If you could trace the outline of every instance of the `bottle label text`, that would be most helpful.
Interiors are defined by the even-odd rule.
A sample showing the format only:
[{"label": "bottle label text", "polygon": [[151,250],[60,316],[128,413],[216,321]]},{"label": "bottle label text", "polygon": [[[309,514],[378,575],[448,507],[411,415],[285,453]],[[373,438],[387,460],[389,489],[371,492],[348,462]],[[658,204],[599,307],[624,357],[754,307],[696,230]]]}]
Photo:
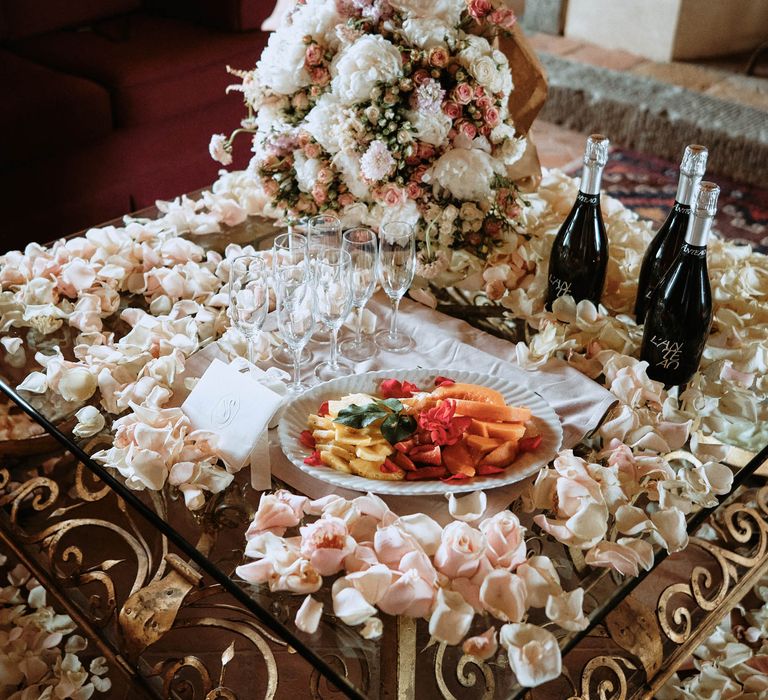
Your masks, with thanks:
[{"label": "bottle label text", "polygon": [[661,359],[654,365],[667,369],[675,369],[679,368],[679,362],[682,354],[683,342],[673,342],[655,335],[651,339],[651,343],[661,352]]},{"label": "bottle label text", "polygon": [[559,279],[552,275],[549,275],[549,283],[551,287],[555,290],[557,298],[558,297],[572,293],[572,282],[570,282]]}]

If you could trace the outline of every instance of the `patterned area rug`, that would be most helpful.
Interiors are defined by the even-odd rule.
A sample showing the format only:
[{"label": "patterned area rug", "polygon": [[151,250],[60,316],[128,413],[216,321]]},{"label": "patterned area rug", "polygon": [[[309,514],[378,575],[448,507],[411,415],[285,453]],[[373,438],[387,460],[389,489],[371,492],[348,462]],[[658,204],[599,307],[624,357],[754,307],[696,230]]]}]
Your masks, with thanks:
[{"label": "patterned area rug", "polygon": [[[660,224],[666,216],[673,201],[676,190],[679,164],[633,151],[616,148],[611,150],[611,156],[603,177],[603,189],[643,217]],[[768,190],[736,182],[708,172],[707,179],[711,179],[722,187],[714,229],[722,236],[736,243],[750,244],[757,251],[768,255]],[[578,176],[582,170],[579,166],[567,169],[570,175]]]}]

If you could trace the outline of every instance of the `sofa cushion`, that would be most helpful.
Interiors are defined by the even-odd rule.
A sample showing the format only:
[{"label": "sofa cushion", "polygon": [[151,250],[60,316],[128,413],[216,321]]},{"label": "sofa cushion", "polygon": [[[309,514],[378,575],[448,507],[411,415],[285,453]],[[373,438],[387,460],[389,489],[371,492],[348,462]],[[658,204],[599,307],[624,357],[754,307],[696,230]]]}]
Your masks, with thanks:
[{"label": "sofa cushion", "polygon": [[137,13],[124,18],[100,22],[89,32],[62,31],[27,39],[13,44],[14,50],[47,66],[91,79],[106,87],[112,95],[114,116],[117,126],[135,126],[164,119],[193,110],[222,99],[226,86],[236,81],[226,73],[226,65],[247,69],[254,65],[266,41],[266,35],[259,31],[239,34],[225,33],[178,20]]},{"label": "sofa cushion", "polygon": [[0,25],[5,24],[6,35],[11,38],[22,38],[66,27],[73,27],[138,9],[141,4],[140,0],[0,0],[0,13],[5,19],[0,21]]},{"label": "sofa cushion", "polygon": [[5,168],[11,164],[66,150],[97,139],[111,132],[112,124],[109,93],[95,82],[55,71],[0,49],[0,93],[13,98],[5,100],[5,105],[0,112],[0,168]]},{"label": "sofa cushion", "polygon": [[192,20],[217,28],[230,31],[245,31],[259,29],[266,18],[272,13],[275,4],[274,0],[144,0],[144,6],[153,12],[161,15]]}]

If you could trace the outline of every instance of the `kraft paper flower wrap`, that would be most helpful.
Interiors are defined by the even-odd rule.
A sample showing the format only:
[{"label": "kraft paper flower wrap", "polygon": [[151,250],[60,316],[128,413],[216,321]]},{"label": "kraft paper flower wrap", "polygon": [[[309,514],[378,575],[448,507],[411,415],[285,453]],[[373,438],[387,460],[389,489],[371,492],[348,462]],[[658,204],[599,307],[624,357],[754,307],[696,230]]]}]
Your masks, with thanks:
[{"label": "kraft paper flower wrap", "polygon": [[422,0],[308,0],[298,3],[277,28],[253,71],[231,71],[243,81],[229,89],[242,92],[249,114],[232,136],[213,135],[210,154],[225,165],[232,163],[233,136],[244,131],[253,134],[253,155],[248,170],[266,197],[265,215],[306,217],[321,212],[338,213],[346,226],[365,225],[378,228],[388,221],[404,221],[415,226],[419,234],[418,288],[450,286],[470,276],[478,289],[484,286],[483,272],[515,252],[524,229],[520,216],[527,203],[521,193],[539,185],[541,173],[536,150],[527,135],[547,95],[543,69],[515,21],[521,2],[513,9],[497,0],[442,0],[433,4]]}]

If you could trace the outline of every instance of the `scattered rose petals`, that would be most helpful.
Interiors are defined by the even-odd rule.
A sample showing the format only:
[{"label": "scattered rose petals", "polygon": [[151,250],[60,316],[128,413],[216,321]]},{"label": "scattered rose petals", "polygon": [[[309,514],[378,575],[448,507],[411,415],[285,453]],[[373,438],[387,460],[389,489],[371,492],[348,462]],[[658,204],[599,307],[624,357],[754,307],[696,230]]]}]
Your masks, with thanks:
[{"label": "scattered rose petals", "polygon": [[309,594],[304,600],[296,613],[295,622],[298,629],[309,634],[314,634],[317,630],[321,619],[323,608],[323,603],[315,599]]}]

